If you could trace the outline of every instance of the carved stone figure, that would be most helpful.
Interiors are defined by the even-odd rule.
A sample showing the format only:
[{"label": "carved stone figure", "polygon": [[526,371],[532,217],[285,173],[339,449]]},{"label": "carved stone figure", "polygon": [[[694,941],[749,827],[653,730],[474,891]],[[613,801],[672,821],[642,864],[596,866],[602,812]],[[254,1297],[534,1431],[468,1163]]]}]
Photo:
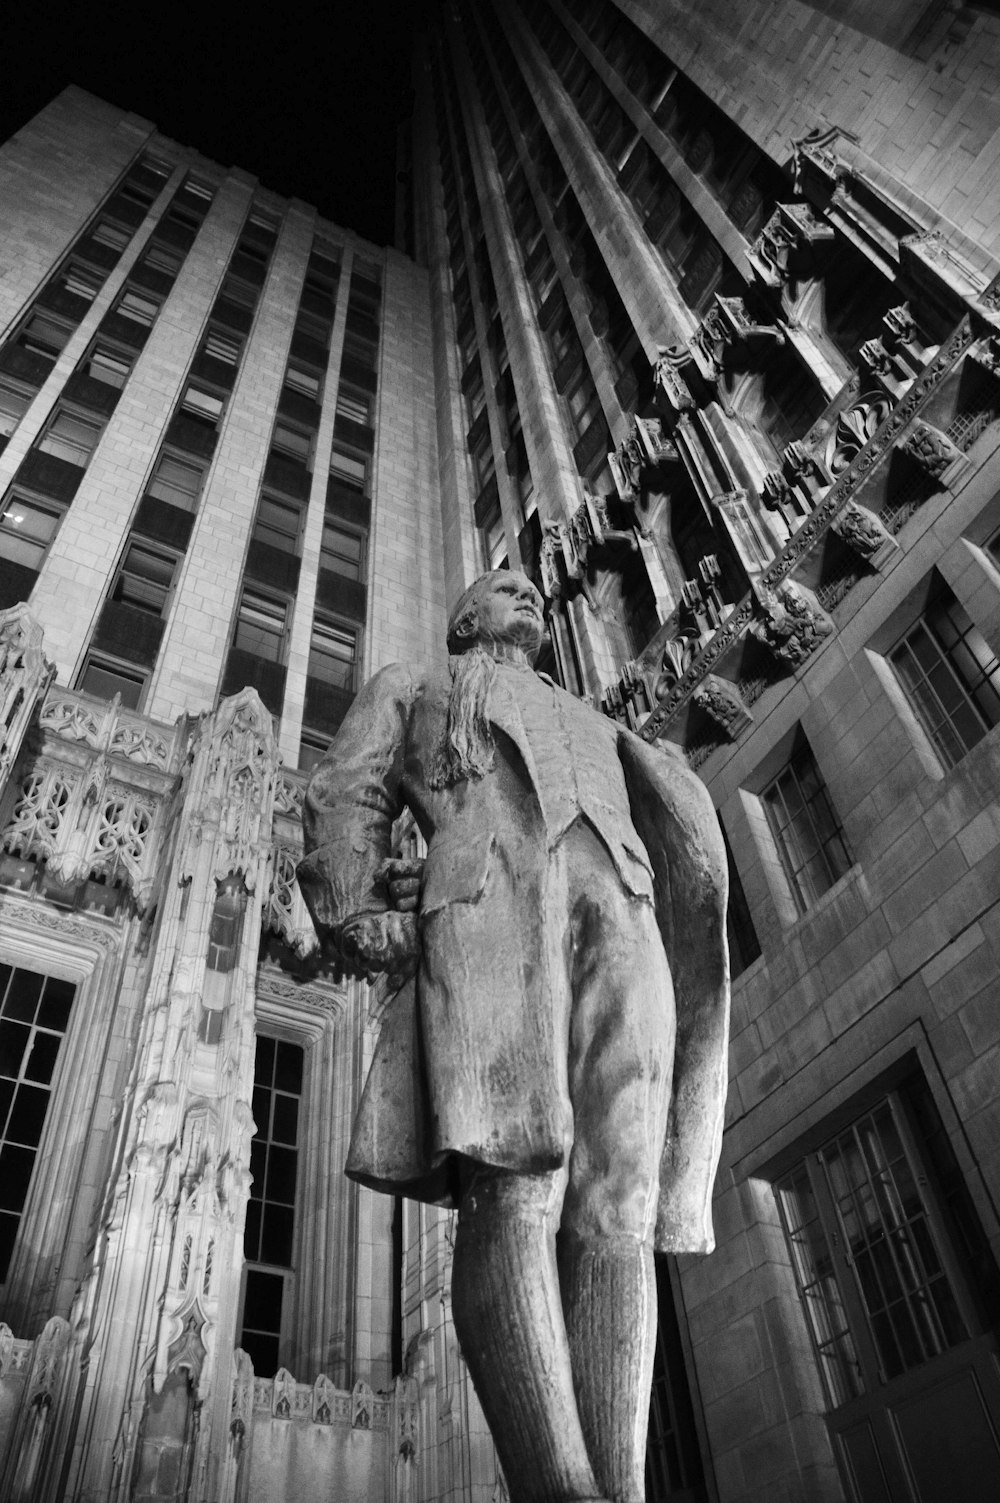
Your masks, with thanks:
[{"label": "carved stone figure", "polygon": [[[644,1448],[656,1325],[653,1249],[707,1253],[713,1246],[709,1204],[720,1145],[725,1090],[728,981],[724,934],[726,858],[707,791],[680,758],[654,747],[531,670],[542,636],[541,597],[523,574],[497,570],[480,578],[460,599],[449,622],[449,666],[433,671],[387,666],[362,689],[308,788],[304,812],[306,852],[298,874],[322,941],[352,974],[409,976],[387,1010],[353,1135],[346,1172],[368,1186],[458,1208],[452,1298],[455,1327],[516,1503],[605,1498],[637,1503],[644,1497]],[[429,843],[416,909],[416,877],[388,864],[391,826],[407,806]]]}]

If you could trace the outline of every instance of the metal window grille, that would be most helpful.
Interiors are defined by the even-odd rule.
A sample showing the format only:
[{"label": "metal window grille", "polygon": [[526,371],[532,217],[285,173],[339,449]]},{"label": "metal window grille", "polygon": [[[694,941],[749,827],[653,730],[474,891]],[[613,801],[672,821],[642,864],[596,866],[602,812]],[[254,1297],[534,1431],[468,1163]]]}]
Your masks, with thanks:
[{"label": "metal window grille", "polygon": [[849,869],[851,861],[844,837],[818,768],[808,745],[803,742],[795,751],[788,764],[760,796],[777,850],[797,907],[802,914]]},{"label": "metal window grille", "polygon": [[855,1121],[776,1184],[777,1199],[799,1291],[829,1405],[834,1409],[916,1368],[969,1338],[977,1324],[958,1268],[948,1229],[900,1097],[894,1093]]}]

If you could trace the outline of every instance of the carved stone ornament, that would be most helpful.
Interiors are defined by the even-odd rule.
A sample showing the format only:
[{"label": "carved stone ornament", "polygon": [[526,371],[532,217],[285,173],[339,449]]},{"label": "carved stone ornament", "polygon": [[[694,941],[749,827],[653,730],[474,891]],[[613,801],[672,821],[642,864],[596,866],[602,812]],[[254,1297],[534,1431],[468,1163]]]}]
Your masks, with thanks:
[{"label": "carved stone ornament", "polygon": [[170,772],[177,755],[180,732],[177,728],[163,727],[134,712],[122,708],[120,695],[116,694],[106,705],[95,705],[92,700],[58,687],[49,693],[40,716],[41,727],[67,740],[75,741],[142,766]]},{"label": "carved stone ornament", "polygon": [[542,537],[539,552],[539,574],[542,593],[546,600],[553,601],[559,599],[564,591],[565,569],[565,541],[563,524],[557,521],[542,522]]},{"label": "carved stone ornament", "polygon": [[881,567],[885,559],[898,549],[898,544],[876,515],[866,508],[854,502],[850,502],[833,523],[832,528],[857,555],[874,566]]},{"label": "carved stone ornament", "polygon": [[690,351],[683,347],[673,346],[660,348],[653,370],[654,390],[664,398],[669,408],[678,413],[694,409],[697,403],[684,374],[685,368],[690,368],[692,364]]},{"label": "carved stone ornament", "polygon": [[[643,1339],[652,1290],[653,1250],[709,1252],[714,1244],[708,1218],[724,1110],[728,991],[724,942],[725,853],[712,801],[680,756],[652,747],[531,669],[543,636],[540,598],[526,576],[507,570],[485,574],[457,601],[448,626],[449,664],[422,669],[391,664],[364,686],[307,791],[300,879],[320,934],[357,975],[390,971],[407,941],[414,965],[387,1010],[353,1129],[345,1172],[371,1188],[443,1205],[459,1197],[450,1299],[454,1328],[490,1425],[514,1502],[564,1495],[570,1469],[580,1497],[600,1497],[597,1476],[622,1476],[621,1495],[642,1497],[649,1384]],[[614,1234],[574,1235],[581,1223],[559,1172],[574,1144],[602,1143],[600,1183],[635,1175],[652,1190],[616,1214]],[[420,886],[419,913],[398,906],[384,868],[401,802],[418,818],[432,796],[435,817]],[[608,1011],[583,1023],[573,1080],[550,1007],[586,984],[589,996],[602,996],[610,979]],[[614,905],[615,923],[588,927],[586,966],[568,965],[570,933],[592,903]],[[622,1101],[620,1054],[629,1061],[627,1092],[645,1126],[642,1134],[608,1133]],[[352,1425],[377,1424],[377,1400],[360,1384],[353,1391]],[[457,1152],[484,1165],[470,1190],[454,1183],[448,1159]],[[584,1380],[608,1425],[584,1442]],[[674,963],[689,980],[677,1004],[668,980]],[[674,1072],[670,1118],[660,1083],[664,1069]],[[352,940],[359,915],[370,925],[362,944]]]},{"label": "carved stone ornament", "polygon": [[235,1441],[241,1443],[251,1428],[254,1397],[254,1376],[252,1363],[248,1354],[240,1348],[234,1350],[233,1367],[233,1390],[230,1421],[230,1432]]},{"label": "carved stone ornament", "polygon": [[313,1383],[312,1398],[312,1419],[314,1423],[332,1425],[337,1411],[338,1391],[330,1378],[324,1374],[320,1374]]},{"label": "carved stone ornament", "polygon": [[831,185],[837,183],[846,172],[846,168],[832,148],[843,133],[838,126],[821,125],[816,127],[805,136],[792,141],[792,169],[796,191],[801,192],[803,188],[803,178],[806,167],[810,165],[818,169]]},{"label": "carved stone ornament", "polygon": [[833,623],[809,600],[801,589],[791,582],[785,582],[776,593],[762,592],[759,598],[760,615],[751,629],[781,663],[793,669],[799,667],[834,630]]},{"label": "carved stone ornament", "polygon": [[665,431],[662,421],[658,419],[644,419],[635,415],[628,436],[614,453],[607,455],[619,495],[623,501],[632,502],[639,498],[646,472],[668,462],[677,462],[679,457],[676,447]]},{"label": "carved stone ornament", "polygon": [[270,855],[270,881],[266,907],[263,919],[264,926],[281,936],[297,956],[302,959],[318,950],[319,944],[311,919],[296,881],[296,869],[299,852],[278,844],[272,847]]},{"label": "carved stone ornament", "polygon": [[970,357],[982,368],[991,374],[1000,376],[1000,336],[991,335],[979,342],[970,353]]},{"label": "carved stone ornament", "polygon": [[352,1416],[351,1420],[352,1428],[368,1430],[372,1428],[374,1405],[374,1393],[370,1386],[361,1380],[355,1383],[352,1393]]},{"label": "carved stone ornament", "polygon": [[736,686],[732,683],[713,674],[707,674],[695,693],[694,700],[724,731],[729,739],[735,741],[753,722],[753,717],[744,703]]},{"label": "carved stone ornament", "polygon": [[233,875],[242,878],[248,891],[254,891],[263,872],[270,850],[275,790],[278,778],[279,756],[271,717],[254,689],[248,688],[221,703],[216,711],[202,719],[192,749],[192,763],[182,816],[178,871],[181,878],[193,875],[199,847],[208,840],[213,846],[212,872],[217,881]]},{"label": "carved stone ornament", "polygon": [[849,467],[872,439],[891,411],[894,403],[882,392],[868,392],[839,415],[827,447],[826,464],[831,475],[837,476]]},{"label": "carved stone ornament", "polygon": [[945,433],[928,423],[918,419],[912,429],[901,442],[900,448],[913,458],[927,474],[943,484],[947,483],[968,466],[969,460]]},{"label": "carved stone ornament", "polygon": [[779,204],[748,252],[748,257],[756,273],[766,285],[776,288],[783,286],[790,278],[799,261],[803,271],[808,267],[809,254],[819,243],[831,243],[836,236],[832,226],[818,218],[807,203]]},{"label": "carved stone ornament", "polygon": [[23,603],[0,612],[0,793],[17,758],[39,701],[46,692],[57,670],[44,656],[42,630]]}]

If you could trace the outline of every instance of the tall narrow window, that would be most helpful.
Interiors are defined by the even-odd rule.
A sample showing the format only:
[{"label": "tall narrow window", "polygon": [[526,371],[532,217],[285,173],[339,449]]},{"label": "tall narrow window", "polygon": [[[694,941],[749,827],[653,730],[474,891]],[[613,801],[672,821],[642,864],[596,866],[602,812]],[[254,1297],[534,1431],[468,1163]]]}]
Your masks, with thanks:
[{"label": "tall narrow window", "polygon": [[912,705],[946,768],[952,767],[1000,721],[1000,661],[949,589],[941,581],[931,594],[922,616],[906,633],[890,654],[890,661]]},{"label": "tall narrow window", "polygon": [[287,1319],[290,1273],[293,1257],[299,1122],[304,1077],[304,1050],[284,1040],[261,1036],[257,1038],[253,1111],[257,1128],[251,1147],[252,1184],[247,1212],[244,1248],[247,1263],[240,1345],[248,1352],[257,1375],[272,1376],[279,1366],[283,1318]]},{"label": "tall narrow window", "polygon": [[836,814],[808,743],[801,737],[786,766],[763,792],[761,799],[782,865],[798,909],[802,914],[849,869],[851,859]]},{"label": "tall narrow window", "polygon": [[39,570],[49,545],[61,522],[65,508],[54,502],[26,497],[14,492],[0,504],[0,556],[34,570]]},{"label": "tall narrow window", "polygon": [[729,879],[729,898],[727,906],[727,940],[729,945],[731,974],[734,979],[750,966],[761,954],[761,949],[743,887],[738,868],[733,857],[728,838],[720,816],[720,824],[726,851]]},{"label": "tall narrow window", "polygon": [[321,566],[352,580],[360,580],[363,576],[364,550],[364,537],[326,519],[324,525],[321,542],[320,559]]},{"label": "tall narrow window", "polygon": [[0,1283],[6,1277],[48,1110],[54,1073],[62,1039],[65,1033],[75,993],[73,983],[7,965],[0,965]]},{"label": "tall narrow window", "polygon": [[[997,1272],[983,1231],[925,1083],[921,1079],[887,1095],[787,1172],[775,1186],[792,1264],[830,1412],[829,1423],[841,1461],[856,1480],[907,1471],[921,1478],[921,1496],[968,1498],[995,1495],[1000,1484],[1000,1451],[996,1437],[1000,1408],[995,1379],[995,1339],[977,1340],[995,1315]],[[942,1455],[939,1435],[949,1432],[950,1444]]]},{"label": "tall narrow window", "polygon": [[31,401],[33,393],[23,391],[4,382],[0,382],[0,437],[6,437],[12,434]]}]

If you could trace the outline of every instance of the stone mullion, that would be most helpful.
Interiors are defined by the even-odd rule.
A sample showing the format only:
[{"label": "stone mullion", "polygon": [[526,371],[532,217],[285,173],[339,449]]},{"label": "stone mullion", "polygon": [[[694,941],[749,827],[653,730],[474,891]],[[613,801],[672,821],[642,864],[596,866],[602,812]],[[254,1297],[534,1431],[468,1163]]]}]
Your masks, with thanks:
[{"label": "stone mullion", "polygon": [[662,347],[686,343],[696,332],[697,321],[681,298],[674,280],[648,239],[636,211],[594,145],[593,139],[523,16],[513,7],[497,6],[497,17],[507,32],[514,54],[519,57],[542,120],[587,216],[589,227],[610,271],[649,361],[654,364]]},{"label": "stone mullion", "polygon": [[473,500],[466,453],[463,398],[461,393],[456,324],[451,289],[443,189],[436,166],[444,146],[437,139],[437,126],[431,101],[428,68],[416,70],[415,125],[432,144],[431,149],[415,153],[414,171],[419,164],[423,172],[422,193],[415,194],[425,205],[435,384],[439,397],[436,406],[439,481],[441,487],[443,558],[446,600],[455,600],[479,572],[473,516]]},{"label": "stone mullion", "polygon": [[[470,222],[468,205],[461,190],[462,181],[455,139],[463,124],[451,118],[451,101],[445,96],[444,104],[452,137],[452,153],[455,160],[464,251],[472,298],[473,314],[484,384],[485,402],[498,491],[506,538],[508,560],[515,562],[519,559],[520,504],[505,464],[504,424],[496,396],[498,372],[489,341],[489,334],[474,253],[475,242]],[[468,90],[466,75],[468,60],[454,30],[451,36],[450,57],[465,117],[464,130],[472,164],[474,185],[485,229],[486,213],[480,176],[477,172],[471,117],[481,108],[474,89]],[[495,281],[497,269],[494,257],[489,255]],[[485,240],[489,252],[489,234]],[[489,564],[484,551],[483,562]]]},{"label": "stone mullion", "polygon": [[462,58],[463,67],[457,68],[469,147],[488,251],[495,281],[526,447],[542,521],[565,521],[583,501],[582,486],[566,431],[562,400],[558,394],[535,313],[531,292],[518,255],[501,180],[470,74],[471,68],[456,24],[448,21],[454,53]]},{"label": "stone mullion", "polygon": [[486,39],[479,14],[475,12],[481,43],[489,65],[520,165],[523,171],[565,294],[568,306],[609,427],[617,443],[625,439],[630,418],[620,402],[615,389],[616,376],[610,358],[591,325],[581,281],[572,271],[564,237],[557,228],[547,197],[540,186],[533,160],[525,145],[522,122],[518,121],[507,97],[502,74]]},{"label": "stone mullion", "polygon": [[300,568],[294,602],[288,647],[285,688],[279,734],[280,749],[287,765],[297,766],[304,719],[306,683],[318,578],[339,380],[345,331],[349,283],[353,262],[353,249],[348,243],[343,250],[331,335],[320,420],[313,452],[313,471],[301,540]]}]

